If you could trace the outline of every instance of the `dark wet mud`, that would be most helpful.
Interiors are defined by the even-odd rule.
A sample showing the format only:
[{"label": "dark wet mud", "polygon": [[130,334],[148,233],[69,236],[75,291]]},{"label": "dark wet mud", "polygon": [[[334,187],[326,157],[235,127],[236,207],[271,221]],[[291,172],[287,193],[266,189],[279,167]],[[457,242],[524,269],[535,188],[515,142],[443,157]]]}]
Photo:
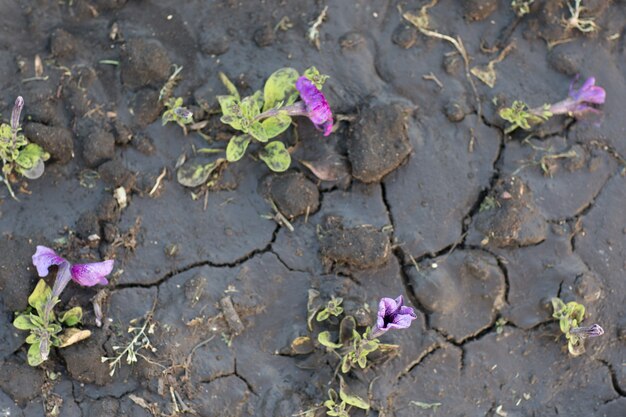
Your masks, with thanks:
[{"label": "dark wet mud", "polygon": [[[24,133],[52,154],[43,177],[13,184],[20,202],[0,190],[0,416],[291,416],[320,406],[337,367],[333,358],[316,352],[296,356],[291,341],[307,334],[308,290],[317,290],[322,301],[337,295],[360,326],[371,325],[380,297],[402,295],[418,316],[409,330],[386,333],[381,340],[401,346],[398,355],[364,372],[350,372],[345,381],[371,404],[370,416],[580,416],[619,417],[626,415],[626,182],[624,174],[626,151],[626,2],[583,0],[598,29],[588,35],[562,28],[561,19],[569,14],[565,0],[535,0],[528,15],[517,17],[506,0],[440,1],[428,11],[430,29],[461,39],[473,66],[485,66],[511,44],[510,53],[494,66],[497,76],[493,89],[474,77],[469,83],[463,59],[448,41],[425,36],[401,16],[404,11],[418,12],[423,2],[370,1],[328,2],[328,17],[320,26],[319,50],[306,39],[307,30],[326,4],[318,1],[4,0],[0,20],[0,108],[4,122],[17,95],[25,96]],[[338,130],[326,139],[305,119],[284,134],[294,162],[287,174],[272,174],[253,154],[218,170],[209,186],[191,190],[177,183],[176,161],[206,158],[196,151],[201,147],[224,148],[233,132],[219,122],[216,95],[225,93],[217,72],[225,72],[245,94],[261,88],[266,77],[280,67],[291,66],[301,71],[313,65],[330,77],[323,90],[338,120]],[[27,366],[25,336],[11,326],[15,311],[23,310],[38,278],[30,260],[36,245],[48,245],[74,261],[117,260],[112,282],[106,289],[69,286],[61,302],[86,307],[82,325],[93,332],[88,340],[52,353],[50,360],[37,369]],[[593,77],[608,92],[600,122],[557,117],[533,130],[506,135],[497,109],[519,99],[533,106],[561,100],[574,76]],[[586,305],[586,324],[601,323],[605,336],[587,341],[585,354],[571,358],[548,301],[554,296]],[[176,124],[161,126],[159,92],[175,65],[184,66],[174,91],[207,126],[186,135]],[[112,370],[102,357],[111,357],[143,328],[137,363]],[[90,303],[97,293],[105,314],[103,327],[97,327]],[[36,68],[35,56],[42,60],[43,72]],[[322,407],[308,415],[325,415]]]}]

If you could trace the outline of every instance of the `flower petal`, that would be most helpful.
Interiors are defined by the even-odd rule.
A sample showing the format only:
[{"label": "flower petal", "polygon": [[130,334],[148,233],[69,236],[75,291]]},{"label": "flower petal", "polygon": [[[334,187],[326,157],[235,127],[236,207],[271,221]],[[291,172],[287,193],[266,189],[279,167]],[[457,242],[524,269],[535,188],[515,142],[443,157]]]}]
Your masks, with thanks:
[{"label": "flower petal", "polygon": [[[332,112],[325,97],[321,91],[316,87],[314,83],[304,76],[301,76],[296,83],[296,87],[300,94],[300,95],[306,106],[308,116],[315,125],[318,128],[324,131],[325,136],[329,135],[331,131],[333,122],[332,117]],[[330,122],[330,128],[328,125]]]},{"label": "flower petal", "polygon": [[93,286],[97,284],[107,285],[109,281],[104,277],[112,272],[114,260],[106,260],[108,261],[86,264],[76,264],[71,267],[71,271],[72,279],[80,285],[85,286]]},{"label": "flower petal", "polygon": [[39,276],[44,277],[48,275],[49,267],[55,265],[60,265],[67,261],[63,258],[57,255],[55,251],[47,247],[43,246],[37,246],[36,253],[32,256],[32,260],[33,264],[36,268]]}]

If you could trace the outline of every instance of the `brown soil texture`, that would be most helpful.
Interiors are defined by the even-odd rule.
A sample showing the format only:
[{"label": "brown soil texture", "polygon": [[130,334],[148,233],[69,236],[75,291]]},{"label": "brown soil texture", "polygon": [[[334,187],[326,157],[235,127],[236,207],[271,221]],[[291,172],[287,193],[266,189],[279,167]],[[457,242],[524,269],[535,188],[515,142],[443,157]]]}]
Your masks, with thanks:
[{"label": "brown soil texture", "polygon": [[[307,335],[307,300],[312,288],[324,302],[337,295],[360,326],[371,325],[380,298],[402,295],[418,316],[409,330],[385,333],[381,341],[400,345],[399,355],[368,370],[349,372],[345,381],[371,403],[370,416],[622,417],[626,415],[626,116],[626,3],[622,0],[584,0],[584,16],[593,16],[598,31],[585,34],[561,25],[569,13],[565,0],[534,0],[528,15],[517,17],[509,0],[440,1],[428,10],[429,29],[461,39],[473,66],[485,66],[513,43],[510,53],[493,67],[498,75],[493,89],[467,73],[464,61],[450,42],[424,35],[401,16],[406,10],[417,14],[426,1],[325,1],[6,0],[0,18],[0,110],[5,123],[17,94],[25,97],[24,133],[52,154],[41,179],[14,183],[19,202],[0,189],[0,416],[237,416],[288,417],[318,407],[324,400],[338,362],[331,354],[295,355],[290,346],[295,338]],[[323,89],[339,124],[333,134],[325,138],[305,119],[284,134],[294,162],[287,173],[275,176],[256,157],[255,144],[241,161],[218,169],[210,187],[196,190],[196,198],[176,180],[177,161],[204,157],[194,152],[203,146],[223,149],[233,132],[219,122],[216,95],[225,93],[217,72],[225,72],[245,95],[260,88],[272,71],[289,65],[301,71],[313,65],[330,77]],[[85,307],[84,327],[93,331],[89,340],[57,351],[39,368],[27,366],[25,336],[11,326],[15,312],[23,310],[38,278],[29,260],[37,245],[53,246],[73,261],[117,260],[112,282],[107,288],[68,286],[61,303]],[[557,117],[530,132],[506,134],[497,109],[519,99],[533,106],[561,100],[574,76],[593,77],[608,92],[600,122]],[[551,318],[550,297],[583,303],[587,309],[586,324],[601,323],[606,334],[587,341],[585,354],[571,358],[557,322]],[[183,98],[198,120],[207,120],[203,136],[160,121],[159,92],[175,65],[184,67],[173,94]],[[135,365],[122,364],[112,377],[101,359],[129,340],[128,326],[143,323],[149,312],[151,349],[142,349]],[[319,49],[306,38],[309,27],[328,3],[327,17],[319,27]],[[98,328],[90,303],[96,294],[103,301],[104,325]],[[118,186],[127,191],[125,208],[113,194]],[[35,56],[40,56],[44,72],[36,75]],[[326,414],[320,407],[308,416]],[[352,408],[352,417],[367,414]]]}]

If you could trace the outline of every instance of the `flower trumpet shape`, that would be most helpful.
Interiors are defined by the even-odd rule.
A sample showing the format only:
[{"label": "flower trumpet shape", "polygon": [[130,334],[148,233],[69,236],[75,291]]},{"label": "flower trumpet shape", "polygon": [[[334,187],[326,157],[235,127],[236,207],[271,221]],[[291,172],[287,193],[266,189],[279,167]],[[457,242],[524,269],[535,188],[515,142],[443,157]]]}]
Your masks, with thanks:
[{"label": "flower trumpet shape", "polygon": [[73,265],[64,258],[60,256],[53,250],[44,246],[37,246],[36,253],[32,256],[32,260],[40,277],[48,276],[49,268],[56,264],[59,268],[52,292],[52,298],[59,296],[70,280],[73,280],[82,286],[93,286],[99,284],[104,285],[108,284],[107,275],[111,273],[114,264],[114,260],[84,264],[77,264]]},{"label": "flower trumpet shape", "polygon": [[417,317],[413,310],[413,308],[403,305],[403,297],[400,296],[394,300],[390,298],[382,298],[379,303],[379,308],[377,316],[377,322],[372,332],[374,337],[378,337],[391,329],[407,329]]},{"label": "flower trumpet shape", "polygon": [[565,99],[549,106],[550,113],[555,114],[566,114],[577,118],[589,112],[596,113],[600,111],[591,105],[596,104],[604,104],[606,97],[606,91],[601,87],[595,85],[595,77],[590,77],[585,81],[580,89],[576,90],[573,86],[577,78],[572,81],[569,90],[569,96]]},{"label": "flower trumpet shape", "polygon": [[333,126],[333,121],[332,112],[326,99],[322,92],[316,87],[314,83],[305,76],[301,76],[296,82],[296,88],[299,92],[300,96],[304,103],[306,110],[305,114],[314,124],[318,129],[324,132],[324,136],[327,136],[331,134]]}]

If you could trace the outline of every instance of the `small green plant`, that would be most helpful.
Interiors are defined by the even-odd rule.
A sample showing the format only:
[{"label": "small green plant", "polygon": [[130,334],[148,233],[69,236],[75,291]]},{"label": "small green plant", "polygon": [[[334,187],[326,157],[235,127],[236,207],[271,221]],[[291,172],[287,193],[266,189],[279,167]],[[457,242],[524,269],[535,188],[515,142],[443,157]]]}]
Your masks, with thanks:
[{"label": "small green plant", "polygon": [[584,342],[584,338],[601,336],[605,331],[597,324],[587,327],[581,327],[580,324],[584,318],[585,312],[585,306],[574,301],[565,303],[558,297],[552,297],[551,301],[554,312],[553,317],[559,321],[560,328],[561,332],[565,335],[568,342],[568,350],[573,356],[577,356],[585,352]]},{"label": "small green plant", "polygon": [[327,303],[325,308],[318,312],[316,319],[319,323],[320,322],[327,320],[331,315],[335,317],[341,315],[344,311],[343,307],[341,307],[342,301],[343,303],[343,298],[336,298],[333,296]]},{"label": "small green plant", "polygon": [[166,111],[162,115],[162,126],[170,122],[174,122],[180,126],[186,133],[186,126],[194,122],[193,117],[193,113],[185,107],[183,105],[183,99],[179,97],[170,97],[165,102]]},{"label": "small green plant", "polygon": [[73,327],[80,323],[83,314],[81,307],[74,307],[56,316],[53,309],[60,301],[60,295],[71,279],[84,287],[108,283],[105,277],[113,270],[113,260],[88,264],[71,264],[65,259],[56,254],[52,249],[42,246],[37,246],[37,250],[32,259],[40,277],[47,276],[49,267],[55,265],[59,267],[53,288],[49,287],[43,279],[39,281],[28,300],[29,307],[23,312],[18,314],[12,325],[20,330],[25,330],[30,332],[25,341],[30,345],[27,356],[29,365],[36,366],[47,360],[51,347],[66,347],[78,342],[90,336],[91,332],[87,330],[80,330]]},{"label": "small green plant", "polygon": [[14,178],[15,174],[19,174],[29,179],[35,179],[40,177],[44,172],[44,161],[48,160],[50,155],[43,150],[39,145],[29,142],[25,136],[21,133],[20,118],[24,103],[23,97],[19,96],[16,101],[12,111],[10,124],[4,123],[0,125],[0,157],[3,163],[2,170],[2,180],[8,188],[9,192],[14,199],[17,199],[11,187],[11,182]]},{"label": "small green plant", "polygon": [[[25,312],[18,314],[13,323],[14,327],[21,330],[26,330],[30,332],[25,341],[30,345],[27,356],[29,365],[37,366],[47,359],[51,346],[60,347],[70,346],[66,343],[75,333],[73,327],[80,323],[82,316],[82,307],[75,307],[57,316],[52,311],[53,306],[58,302],[58,298],[51,305],[48,301],[53,290],[41,279],[28,299],[29,307]],[[65,332],[61,334],[65,327]]]},{"label": "small green plant", "polygon": [[512,0],[511,2],[511,6],[514,11],[518,17],[522,17],[527,14],[530,13],[530,5],[535,2],[533,1],[535,0]]},{"label": "small green plant", "polygon": [[[220,77],[229,94],[217,96],[222,112],[221,121],[241,133],[231,138],[226,150],[226,157],[229,162],[238,161],[244,156],[249,145],[253,141],[265,144],[258,155],[272,171],[281,172],[289,168],[291,161],[291,157],[284,143],[278,140],[272,140],[288,129],[292,122],[292,116],[307,116],[320,129],[324,131],[325,136],[331,134],[333,125],[332,114],[327,102],[320,90],[328,77],[319,73],[315,67],[310,67],[301,77],[294,68],[282,68],[273,73],[266,82],[263,91],[257,91],[249,96],[242,98],[234,84],[221,72]],[[303,100],[297,102],[298,96]]]},{"label": "small green plant", "polygon": [[370,406],[368,402],[358,396],[347,393],[347,388],[342,378],[340,380],[340,385],[339,396],[333,388],[329,389],[328,394],[328,400],[324,401],[323,405],[327,408],[327,415],[333,417],[349,417],[352,406],[364,410],[369,410]]},{"label": "small green plant", "polygon": [[541,112],[530,111],[525,102],[515,100],[511,107],[506,107],[500,110],[499,113],[500,117],[507,121],[511,124],[505,131],[507,134],[512,132],[518,128],[525,130],[530,130],[533,126],[541,123],[549,119],[552,115],[549,109],[549,105],[544,105]]}]

